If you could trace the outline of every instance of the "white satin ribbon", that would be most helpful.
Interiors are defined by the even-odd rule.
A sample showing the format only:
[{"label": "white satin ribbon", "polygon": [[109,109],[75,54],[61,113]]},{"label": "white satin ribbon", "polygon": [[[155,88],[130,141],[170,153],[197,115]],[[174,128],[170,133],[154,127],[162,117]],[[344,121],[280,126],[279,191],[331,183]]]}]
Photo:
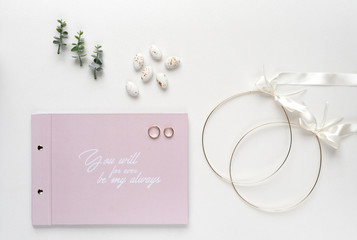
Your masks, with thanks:
[{"label": "white satin ribbon", "polygon": [[290,93],[279,93],[276,91],[277,87],[277,79],[274,79],[270,81],[267,80],[265,76],[263,76],[256,82],[256,86],[259,91],[269,94],[285,108],[289,111],[292,112],[296,111],[299,112],[303,112],[306,108],[306,106],[296,102],[296,101],[292,100],[289,96],[295,95],[305,91],[306,90],[302,90]]},{"label": "white satin ribbon", "polygon": [[342,86],[357,87],[357,74],[335,73],[303,73],[283,72],[275,76],[272,80],[272,82],[276,82],[277,85],[295,85],[316,86]]},{"label": "white satin ribbon", "polygon": [[350,123],[342,124],[341,122],[343,118],[333,120],[326,123],[327,103],[325,107],[323,121],[319,124],[318,124],[315,117],[307,107],[303,104],[298,103],[290,98],[288,97],[302,92],[306,90],[301,90],[296,92],[284,94],[282,93],[277,93],[277,89],[278,85],[294,85],[317,86],[340,86],[357,87],[357,74],[325,73],[280,73],[271,80],[269,82],[264,75],[255,83],[258,90],[271,95],[277,101],[290,112],[298,112],[300,116],[299,119],[300,126],[307,130],[312,132],[318,136],[322,141],[336,149],[339,147],[341,138],[350,135],[357,133],[357,123]]},{"label": "white satin ribbon", "polygon": [[326,102],[322,123],[318,124],[314,115],[306,108],[305,112],[300,113],[299,122],[300,126],[307,130],[312,132],[318,136],[320,140],[324,141],[325,143],[334,148],[337,149],[339,148],[341,138],[347,136],[357,133],[357,123],[345,123],[347,124],[340,123],[343,121],[343,117],[326,122],[327,112],[328,106]]}]

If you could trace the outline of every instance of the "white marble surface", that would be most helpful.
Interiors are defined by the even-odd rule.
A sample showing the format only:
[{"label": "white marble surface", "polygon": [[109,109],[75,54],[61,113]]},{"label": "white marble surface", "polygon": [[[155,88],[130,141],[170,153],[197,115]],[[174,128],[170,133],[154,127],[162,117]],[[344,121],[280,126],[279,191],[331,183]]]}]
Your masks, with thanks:
[{"label": "white marble surface", "polygon": [[[316,72],[357,72],[357,32],[355,27],[357,2],[352,0],[310,1],[293,0],[245,1],[149,1],[145,0],[123,1],[80,1],[1,0],[0,5],[0,176],[0,239],[8,240],[21,239],[199,239],[355,239],[357,235],[356,223],[357,181],[357,135],[343,141],[341,149],[335,152],[323,146],[324,162],[321,179],[315,192],[303,205],[292,211],[280,214],[267,214],[249,208],[235,195],[230,185],[222,182],[210,171],[203,157],[201,146],[201,129],[206,116],[215,104],[232,94],[249,89],[262,72],[263,64],[269,77],[281,71]],[[189,154],[189,224],[185,226],[95,226],[35,228],[31,225],[30,115],[35,112],[88,112],[92,113],[143,112],[188,112],[190,125]],[[93,80],[87,61],[82,69],[74,62],[68,49],[58,56],[52,41],[58,17],[67,21],[70,34],[69,44],[74,40],[73,33],[82,28],[89,52],[96,43],[102,44],[104,52],[104,73],[97,81]],[[357,88],[315,88],[310,88],[304,100],[321,118],[323,105],[327,99],[330,103],[330,117],[345,116],[347,121],[357,121]],[[147,85],[141,82],[140,75],[133,70],[132,57],[141,51],[157,72],[166,72],[169,77],[169,88],[163,92],[153,79]],[[175,71],[165,71],[164,62],[155,62],[149,58],[149,46],[153,43],[159,45],[166,57],[174,55],[182,58],[181,66]],[[125,84],[129,80],[135,81],[140,89],[140,97],[134,100],[126,94]],[[297,153],[312,154],[317,148],[309,147]],[[217,148],[234,144],[223,140],[218,143]],[[239,110],[245,113],[255,108],[248,105]]]}]

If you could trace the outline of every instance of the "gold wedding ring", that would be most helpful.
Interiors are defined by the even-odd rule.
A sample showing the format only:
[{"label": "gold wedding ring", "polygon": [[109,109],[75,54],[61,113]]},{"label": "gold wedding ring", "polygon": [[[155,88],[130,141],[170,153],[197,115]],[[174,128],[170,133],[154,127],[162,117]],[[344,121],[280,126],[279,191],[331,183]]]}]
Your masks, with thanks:
[{"label": "gold wedding ring", "polygon": [[158,126],[154,125],[155,126],[151,126],[148,130],[148,133],[149,137],[153,139],[157,139],[160,135],[160,128]]},{"label": "gold wedding ring", "polygon": [[165,137],[170,138],[172,138],[174,134],[174,131],[172,127],[167,127],[164,129],[164,133]]}]

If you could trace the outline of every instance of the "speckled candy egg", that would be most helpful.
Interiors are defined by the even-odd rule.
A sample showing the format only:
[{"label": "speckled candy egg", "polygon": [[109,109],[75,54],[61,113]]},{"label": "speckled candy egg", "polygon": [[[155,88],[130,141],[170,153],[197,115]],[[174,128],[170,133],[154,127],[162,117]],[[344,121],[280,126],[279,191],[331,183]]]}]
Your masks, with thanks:
[{"label": "speckled candy egg", "polygon": [[156,78],[157,81],[161,88],[163,88],[163,89],[167,88],[168,84],[168,78],[166,74],[162,73],[157,73]]},{"label": "speckled candy egg", "polygon": [[157,61],[161,60],[162,56],[162,53],[160,49],[155,45],[151,45],[150,49],[150,53],[153,59]]},{"label": "speckled candy egg", "polygon": [[180,65],[180,61],[181,61],[179,57],[174,56],[167,58],[167,59],[165,63],[166,68],[169,70],[175,69]]},{"label": "speckled candy egg", "polygon": [[137,97],[139,95],[139,91],[137,85],[134,83],[130,81],[128,81],[126,85],[126,89],[129,95],[134,96],[132,97]]},{"label": "speckled candy egg", "polygon": [[137,69],[137,71],[140,70],[144,65],[144,58],[142,54],[138,53],[134,58],[133,64],[136,71]]},{"label": "speckled candy egg", "polygon": [[153,74],[153,70],[151,66],[146,66],[143,70],[141,76],[141,78],[143,82],[147,82],[152,78]]}]

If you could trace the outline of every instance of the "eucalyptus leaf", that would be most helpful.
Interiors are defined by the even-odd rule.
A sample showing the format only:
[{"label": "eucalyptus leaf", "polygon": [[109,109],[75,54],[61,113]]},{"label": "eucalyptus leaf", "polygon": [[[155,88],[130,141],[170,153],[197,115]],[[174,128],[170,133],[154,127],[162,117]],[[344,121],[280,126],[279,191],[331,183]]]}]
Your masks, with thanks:
[{"label": "eucalyptus leaf", "polygon": [[102,61],[98,58],[95,58],[94,61],[96,64],[102,65]]},{"label": "eucalyptus leaf", "polygon": [[81,36],[83,35],[83,31],[79,31],[77,36],[76,34],[75,37],[77,40],[77,42],[71,44],[74,46],[71,50],[72,52],[76,52],[76,56],[75,57],[79,59],[80,65],[81,66],[83,65],[82,61],[82,57],[85,57],[86,55],[87,54],[83,54],[85,47],[84,42]]},{"label": "eucalyptus leaf", "polygon": [[56,30],[59,34],[59,36],[55,36],[54,39],[56,39],[52,42],[55,44],[59,46],[58,47],[57,54],[60,54],[61,46],[65,46],[66,45],[63,41],[64,38],[65,40],[68,36],[68,32],[66,31],[64,31],[64,26],[65,28],[67,26],[66,22],[61,19],[58,19],[57,22],[61,25],[57,26]]},{"label": "eucalyptus leaf", "polygon": [[93,62],[91,62],[89,66],[92,71],[93,69],[94,79],[97,79],[97,72],[102,71],[103,71],[102,65],[103,61],[101,56],[103,52],[103,51],[99,49],[103,46],[100,45],[96,45],[95,48],[96,49],[92,52],[96,53],[91,55],[93,58]]},{"label": "eucalyptus leaf", "polygon": [[100,65],[96,63],[92,62],[91,65],[92,66],[95,68],[101,67],[100,66]]}]

